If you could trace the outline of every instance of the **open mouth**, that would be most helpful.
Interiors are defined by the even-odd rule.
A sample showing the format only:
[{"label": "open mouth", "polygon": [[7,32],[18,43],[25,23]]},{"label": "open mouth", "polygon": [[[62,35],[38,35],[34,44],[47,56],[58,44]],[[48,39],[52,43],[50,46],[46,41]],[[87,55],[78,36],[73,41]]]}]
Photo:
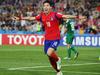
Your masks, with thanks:
[{"label": "open mouth", "polygon": [[49,11],[47,10],[49,9],[44,9],[45,12]]}]

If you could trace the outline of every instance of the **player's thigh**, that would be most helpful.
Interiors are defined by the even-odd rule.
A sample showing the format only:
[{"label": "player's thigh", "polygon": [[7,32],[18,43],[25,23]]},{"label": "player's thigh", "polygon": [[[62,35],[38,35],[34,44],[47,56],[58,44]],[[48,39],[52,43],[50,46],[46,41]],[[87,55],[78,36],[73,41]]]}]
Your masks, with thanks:
[{"label": "player's thigh", "polygon": [[55,51],[53,48],[48,48],[47,53],[48,57],[49,56]]}]

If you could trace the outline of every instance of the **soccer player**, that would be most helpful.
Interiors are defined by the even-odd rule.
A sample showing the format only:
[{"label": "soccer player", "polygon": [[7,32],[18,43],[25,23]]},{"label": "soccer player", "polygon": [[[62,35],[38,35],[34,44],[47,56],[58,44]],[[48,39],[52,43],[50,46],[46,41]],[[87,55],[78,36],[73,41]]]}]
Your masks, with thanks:
[{"label": "soccer player", "polygon": [[67,59],[70,60],[71,58],[71,52],[72,50],[75,54],[74,59],[76,59],[77,58],[79,53],[78,52],[74,47],[72,44],[73,42],[74,37],[74,33],[75,29],[74,30],[75,23],[76,23],[74,19],[67,19],[67,20],[65,23],[66,30],[64,31],[67,32],[66,39],[67,46],[68,50],[67,49],[68,55],[68,56],[63,59]]},{"label": "soccer player", "polygon": [[[60,57],[57,56],[56,51],[60,41],[60,34],[59,23],[59,19],[66,18],[64,19],[71,18],[77,18],[77,16],[69,15],[65,15],[55,12],[52,11],[52,7],[49,1],[44,1],[43,4],[43,12],[40,13],[40,14],[35,17],[21,17],[21,19],[28,20],[35,20],[40,21],[44,24],[43,25],[45,32],[45,38],[44,47],[44,51],[48,57],[52,66],[55,70],[57,73],[57,75],[63,75],[61,71],[61,61]],[[19,20],[19,18],[17,17],[14,18],[17,20]],[[84,18],[82,16],[79,18]]]}]

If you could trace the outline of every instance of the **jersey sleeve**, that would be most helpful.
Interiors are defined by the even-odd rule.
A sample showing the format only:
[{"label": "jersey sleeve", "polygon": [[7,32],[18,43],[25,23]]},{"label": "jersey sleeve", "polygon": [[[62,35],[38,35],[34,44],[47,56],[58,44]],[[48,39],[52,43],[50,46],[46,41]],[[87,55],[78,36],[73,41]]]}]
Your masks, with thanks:
[{"label": "jersey sleeve", "polygon": [[64,14],[58,13],[56,13],[57,18],[61,19],[63,15]]},{"label": "jersey sleeve", "polygon": [[40,14],[35,17],[37,21],[40,21],[41,15]]}]

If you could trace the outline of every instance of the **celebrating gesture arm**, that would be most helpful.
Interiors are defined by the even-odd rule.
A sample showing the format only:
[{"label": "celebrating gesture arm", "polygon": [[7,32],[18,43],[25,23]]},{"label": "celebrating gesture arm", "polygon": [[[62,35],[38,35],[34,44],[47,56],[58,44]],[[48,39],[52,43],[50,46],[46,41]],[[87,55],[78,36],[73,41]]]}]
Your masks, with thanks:
[{"label": "celebrating gesture arm", "polygon": [[70,18],[75,19],[85,19],[87,17],[83,16],[79,16],[69,15],[63,15],[62,18],[67,19],[72,19]]},{"label": "celebrating gesture arm", "polygon": [[33,17],[24,17],[18,18],[20,17],[13,16],[12,19],[15,20],[35,20],[37,18]]}]

